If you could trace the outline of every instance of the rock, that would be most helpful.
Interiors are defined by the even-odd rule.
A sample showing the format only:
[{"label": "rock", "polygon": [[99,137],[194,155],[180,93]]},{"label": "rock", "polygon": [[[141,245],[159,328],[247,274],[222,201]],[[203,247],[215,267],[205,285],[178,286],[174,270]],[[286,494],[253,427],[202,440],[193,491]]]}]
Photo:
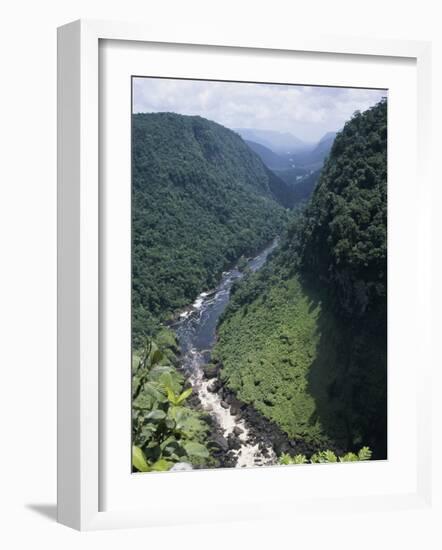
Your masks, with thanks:
[{"label": "rock", "polygon": [[229,450],[229,446],[228,442],[225,437],[220,434],[214,434],[209,442],[209,445],[223,452],[227,452]]},{"label": "rock", "polygon": [[223,409],[227,409],[229,408],[229,404],[226,401],[222,400],[220,404],[221,404],[221,407],[225,408]]},{"label": "rock", "polygon": [[215,420],[210,413],[201,413],[203,420],[210,426],[214,426],[215,424]]},{"label": "rock", "polygon": [[238,450],[240,449],[242,444],[233,434],[229,434],[227,440],[229,448],[229,449],[234,450]]},{"label": "rock", "polygon": [[291,448],[287,441],[284,441],[281,437],[281,439],[278,438],[274,443],[274,448],[276,455],[280,455],[284,453],[290,453]]},{"label": "rock", "polygon": [[215,364],[209,363],[203,367],[203,371],[206,378],[210,379],[215,378],[218,376],[218,368]]},{"label": "rock", "polygon": [[235,426],[233,429],[233,431],[234,435],[238,436],[241,435],[244,431],[243,429],[238,426]]},{"label": "rock", "polygon": [[241,409],[245,408],[245,404],[238,399],[234,396],[232,396],[231,401],[231,405],[237,407],[235,408]]},{"label": "rock", "polygon": [[213,393],[217,393],[220,387],[220,382],[217,380],[213,380],[209,386],[208,385],[208,390]]},{"label": "rock", "polygon": [[236,454],[232,451],[229,451],[225,456],[223,462],[223,467],[226,467],[231,468],[236,466],[237,460]]}]

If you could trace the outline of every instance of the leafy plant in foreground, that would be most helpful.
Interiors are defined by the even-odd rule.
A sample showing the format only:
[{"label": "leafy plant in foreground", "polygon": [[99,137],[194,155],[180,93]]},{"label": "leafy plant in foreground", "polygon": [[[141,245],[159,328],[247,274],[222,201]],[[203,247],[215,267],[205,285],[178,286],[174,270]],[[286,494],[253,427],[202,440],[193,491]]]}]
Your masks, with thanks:
[{"label": "leafy plant in foreground", "polygon": [[132,435],[133,439],[132,462],[134,469],[140,472],[167,471],[176,463],[186,463],[200,466],[210,462],[210,453],[203,443],[206,438],[208,427],[200,413],[185,406],[185,402],[192,392],[192,388],[183,389],[183,378],[169,362],[165,354],[153,341],[148,341],[141,357],[135,359],[133,371],[133,382],[132,386],[133,406]]}]

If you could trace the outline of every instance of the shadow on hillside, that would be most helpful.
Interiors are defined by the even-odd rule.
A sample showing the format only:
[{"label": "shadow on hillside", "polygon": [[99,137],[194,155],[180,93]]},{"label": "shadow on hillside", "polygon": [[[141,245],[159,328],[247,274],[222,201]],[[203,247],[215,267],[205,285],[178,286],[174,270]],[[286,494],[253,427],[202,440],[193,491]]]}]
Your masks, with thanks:
[{"label": "shadow on hillside", "polygon": [[320,310],[317,325],[319,340],[316,355],[311,366],[308,377],[308,392],[315,399],[316,411],[310,420],[312,425],[319,421],[325,434],[330,440],[336,451],[357,451],[366,444],[373,450],[373,459],[387,459],[387,398],[386,335],[373,320],[342,323],[332,312],[325,310],[321,297],[305,279],[302,283],[304,292],[310,301],[309,308],[311,312],[319,306]]}]

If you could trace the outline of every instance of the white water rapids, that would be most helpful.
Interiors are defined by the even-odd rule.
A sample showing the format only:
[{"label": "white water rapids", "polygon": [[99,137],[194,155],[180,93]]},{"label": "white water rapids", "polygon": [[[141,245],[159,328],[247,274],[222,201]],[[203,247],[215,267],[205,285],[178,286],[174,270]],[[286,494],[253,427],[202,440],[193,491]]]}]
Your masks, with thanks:
[{"label": "white water rapids", "polygon": [[[245,467],[275,464],[277,458],[271,446],[265,449],[251,437],[250,429],[244,419],[235,417],[232,413],[230,405],[222,401],[218,393],[210,390],[216,379],[206,379],[203,368],[210,360],[210,352],[216,340],[216,329],[219,318],[229,301],[231,287],[235,280],[239,279],[244,275],[236,268],[224,273],[220,283],[214,291],[201,293],[189,309],[181,313],[175,328],[183,356],[183,367],[193,388],[199,399],[203,409],[213,417],[226,440],[233,433],[242,445],[239,449],[231,449],[228,453],[236,458],[236,467]],[[253,271],[260,269],[264,264],[268,255],[276,246],[276,239],[272,244],[257,256],[248,262],[249,268]]]},{"label": "white water rapids", "polygon": [[222,406],[220,396],[215,392],[210,391],[210,386],[215,383],[215,379],[209,379],[205,378],[201,364],[201,353],[193,349],[190,353],[193,355],[193,370],[189,380],[198,396],[203,409],[213,415],[225,438],[232,434],[235,427],[242,429],[241,433],[237,436],[241,443],[240,449],[229,451],[237,458],[236,467],[246,467],[268,465],[276,463],[276,455],[271,447],[267,447],[265,454],[261,451],[259,443],[254,444],[250,439],[249,430],[244,419],[238,419],[232,414],[230,406],[226,408]]}]

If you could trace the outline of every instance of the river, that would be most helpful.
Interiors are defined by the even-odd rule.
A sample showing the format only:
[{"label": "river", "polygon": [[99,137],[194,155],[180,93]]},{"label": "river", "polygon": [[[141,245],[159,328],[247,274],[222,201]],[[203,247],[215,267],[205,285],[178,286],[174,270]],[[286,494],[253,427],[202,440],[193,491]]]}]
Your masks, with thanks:
[{"label": "river", "polygon": [[[181,313],[179,320],[174,325],[175,331],[182,355],[182,367],[200,401],[202,408],[212,416],[227,441],[234,434],[239,442],[239,448],[230,450],[230,454],[233,458],[236,467],[257,466],[274,464],[276,460],[276,455],[271,447],[264,448],[250,433],[250,428],[245,420],[234,415],[231,408],[213,389],[213,385],[217,383],[217,378],[206,379],[203,368],[210,362],[210,354],[216,340],[216,329],[219,319],[229,302],[231,288],[234,282],[242,278],[244,273],[236,267],[224,273],[218,286],[210,292],[202,292],[191,306]],[[255,257],[247,262],[248,267],[253,271],[259,270],[265,263],[268,256],[278,244],[276,238],[271,244]]]}]

